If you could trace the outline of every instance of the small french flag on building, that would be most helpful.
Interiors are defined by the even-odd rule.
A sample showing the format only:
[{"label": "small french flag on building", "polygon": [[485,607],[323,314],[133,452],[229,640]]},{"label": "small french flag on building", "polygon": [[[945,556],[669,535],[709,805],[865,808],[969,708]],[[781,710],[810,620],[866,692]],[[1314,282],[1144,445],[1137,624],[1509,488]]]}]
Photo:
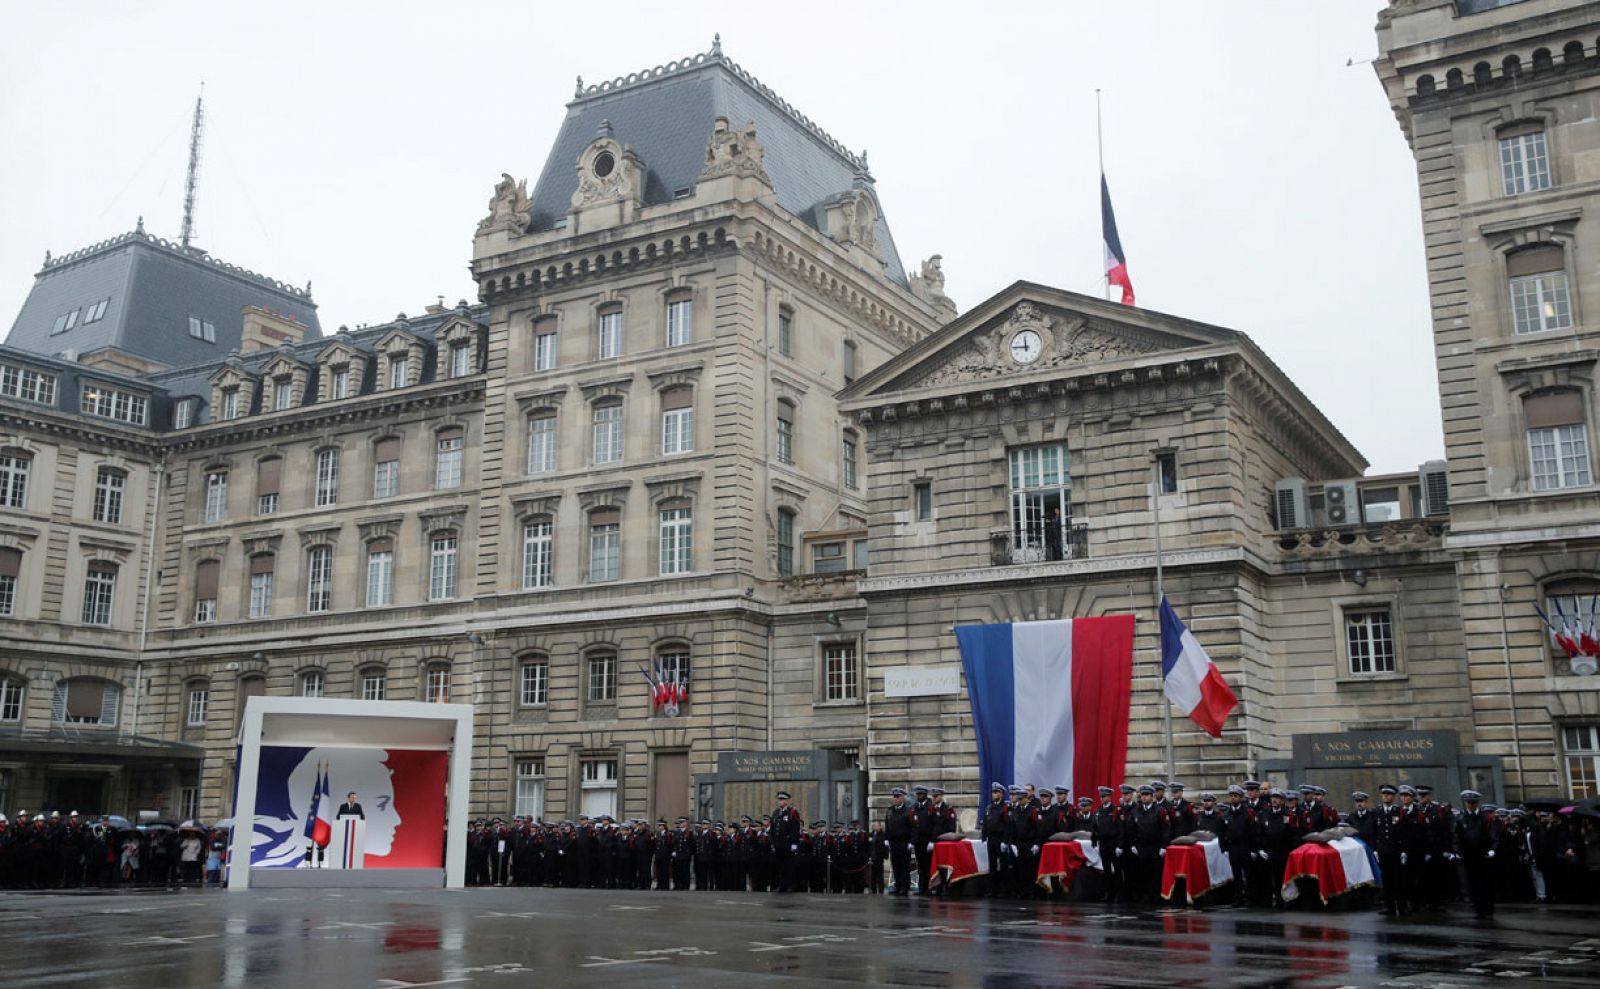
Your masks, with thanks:
[{"label": "small french flag on building", "polygon": [[1102,172],[1101,192],[1102,206],[1102,220],[1105,272],[1108,283],[1121,287],[1121,304],[1135,305],[1135,296],[1128,270],[1125,256],[1118,233],[1107,182]]},{"label": "small french flag on building", "polygon": [[1237,704],[1236,697],[1202,647],[1179,619],[1164,594],[1160,606],[1160,627],[1164,690],[1169,701],[1213,737],[1220,737],[1225,719]]}]

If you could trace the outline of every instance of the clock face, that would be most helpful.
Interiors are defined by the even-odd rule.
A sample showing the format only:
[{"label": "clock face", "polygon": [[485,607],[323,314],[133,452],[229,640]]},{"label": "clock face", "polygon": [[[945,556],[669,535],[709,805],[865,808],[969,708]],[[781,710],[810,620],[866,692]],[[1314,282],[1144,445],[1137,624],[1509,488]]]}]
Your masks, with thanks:
[{"label": "clock face", "polygon": [[1042,343],[1039,334],[1032,330],[1022,330],[1014,335],[1010,344],[1011,355],[1016,362],[1023,364],[1029,364],[1037,360],[1042,355]]}]

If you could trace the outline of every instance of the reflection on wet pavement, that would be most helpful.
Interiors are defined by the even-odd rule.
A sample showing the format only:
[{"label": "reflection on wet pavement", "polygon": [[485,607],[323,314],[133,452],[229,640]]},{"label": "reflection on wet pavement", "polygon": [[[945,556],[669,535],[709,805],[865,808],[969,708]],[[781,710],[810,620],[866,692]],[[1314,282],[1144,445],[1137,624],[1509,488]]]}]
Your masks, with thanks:
[{"label": "reflection on wet pavement", "polygon": [[1089,904],[884,899],[857,897],[629,893],[625,903],[605,891],[494,889],[462,892],[161,892],[97,895],[0,894],[9,987],[67,983],[135,988],[181,986],[408,989],[419,986],[512,986],[536,983],[569,986],[873,985],[993,989],[1036,986],[1237,986],[1324,989],[1345,986],[1459,987],[1594,986],[1600,955],[1600,910],[1505,907],[1495,922],[1481,925],[1462,914],[1395,920],[1360,911],[1340,913],[1105,909]]}]

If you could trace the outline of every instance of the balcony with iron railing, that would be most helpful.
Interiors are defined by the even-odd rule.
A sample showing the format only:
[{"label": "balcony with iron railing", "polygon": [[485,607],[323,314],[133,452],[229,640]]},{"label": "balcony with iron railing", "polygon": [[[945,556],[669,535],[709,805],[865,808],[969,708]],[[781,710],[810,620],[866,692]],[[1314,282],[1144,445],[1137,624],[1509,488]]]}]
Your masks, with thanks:
[{"label": "balcony with iron railing", "polygon": [[990,537],[991,565],[1001,566],[1084,559],[1088,557],[1087,523],[1061,525],[1059,535],[1051,527],[1043,525],[1028,525],[993,531]]}]

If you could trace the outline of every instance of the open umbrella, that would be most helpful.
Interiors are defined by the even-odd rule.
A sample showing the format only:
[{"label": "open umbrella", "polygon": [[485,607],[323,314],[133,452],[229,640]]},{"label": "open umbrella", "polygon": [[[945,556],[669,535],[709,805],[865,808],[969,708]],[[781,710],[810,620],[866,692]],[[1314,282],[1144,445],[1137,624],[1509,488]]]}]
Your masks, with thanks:
[{"label": "open umbrella", "polygon": [[182,831],[193,831],[202,832],[207,829],[192,818],[184,821],[179,825],[177,830]]},{"label": "open umbrella", "polygon": [[233,819],[229,818],[216,821],[212,826],[212,830],[225,831],[232,831],[234,824]]},{"label": "open umbrella", "polygon": [[1600,798],[1589,798],[1572,804],[1572,813],[1576,815],[1600,819]]},{"label": "open umbrella", "polygon": [[106,815],[101,818],[100,823],[106,828],[120,831],[135,830],[135,826],[125,817],[114,815]]}]

